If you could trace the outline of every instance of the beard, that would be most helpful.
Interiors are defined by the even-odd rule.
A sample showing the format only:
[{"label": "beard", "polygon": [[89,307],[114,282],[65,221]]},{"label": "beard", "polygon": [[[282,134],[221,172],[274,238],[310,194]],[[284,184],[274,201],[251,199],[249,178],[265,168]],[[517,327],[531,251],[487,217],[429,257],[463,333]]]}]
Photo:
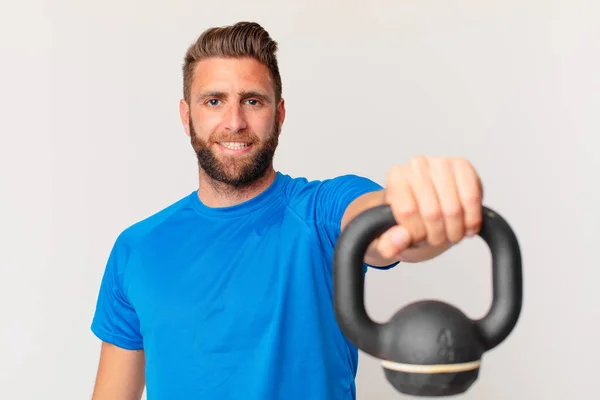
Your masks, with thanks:
[{"label": "beard", "polygon": [[[261,142],[256,135],[250,132],[241,132],[229,137],[225,134],[214,134],[206,141],[199,138],[190,119],[189,127],[192,146],[197,156],[198,165],[213,182],[220,186],[238,189],[250,187],[264,176],[272,165],[275,152],[278,145],[279,133],[278,119],[276,115],[271,131],[265,140]],[[210,147],[213,143],[233,140],[249,142],[254,147],[249,155],[242,157],[219,157]]]}]

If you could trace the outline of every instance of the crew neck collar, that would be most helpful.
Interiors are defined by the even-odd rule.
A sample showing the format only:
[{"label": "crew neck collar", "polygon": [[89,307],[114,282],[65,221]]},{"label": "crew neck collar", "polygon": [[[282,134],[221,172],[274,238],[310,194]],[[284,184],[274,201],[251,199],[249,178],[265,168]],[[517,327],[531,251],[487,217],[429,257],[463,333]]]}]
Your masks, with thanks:
[{"label": "crew neck collar", "polygon": [[283,186],[285,180],[285,176],[277,170],[275,178],[273,181],[265,190],[254,197],[241,203],[232,206],[220,207],[210,207],[204,204],[199,198],[197,190],[193,191],[190,195],[191,204],[199,214],[207,216],[215,216],[225,218],[238,216],[250,213],[266,206],[276,199]]}]

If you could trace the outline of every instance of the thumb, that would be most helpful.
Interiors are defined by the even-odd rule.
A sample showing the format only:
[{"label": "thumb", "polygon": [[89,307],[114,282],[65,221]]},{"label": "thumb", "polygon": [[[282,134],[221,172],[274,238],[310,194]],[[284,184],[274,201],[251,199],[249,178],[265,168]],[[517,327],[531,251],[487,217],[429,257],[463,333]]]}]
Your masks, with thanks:
[{"label": "thumb", "polygon": [[388,230],[381,236],[377,247],[381,255],[387,258],[391,258],[396,256],[400,253],[409,248],[411,244],[411,239],[409,234],[405,227],[397,225]]},{"label": "thumb", "polygon": [[406,228],[402,226],[398,225],[390,229],[389,236],[390,234],[390,239],[392,243],[396,248],[396,253],[403,251],[410,247],[411,243],[411,239],[409,234]]}]

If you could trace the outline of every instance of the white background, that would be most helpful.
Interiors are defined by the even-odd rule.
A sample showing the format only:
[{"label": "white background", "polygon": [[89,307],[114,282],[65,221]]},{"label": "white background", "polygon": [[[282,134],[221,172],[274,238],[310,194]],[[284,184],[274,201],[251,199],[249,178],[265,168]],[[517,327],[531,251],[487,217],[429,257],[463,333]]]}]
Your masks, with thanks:
[{"label": "white background", "polygon": [[[332,1],[92,1],[3,1],[0,10],[0,246],[0,399],[79,399],[91,398],[100,345],[89,329],[100,281],[111,246],[120,231],[193,190],[197,184],[196,160],[179,121],[178,102],[181,96],[181,63],[187,46],[206,28],[249,19],[261,23],[280,44],[279,56],[288,113],[275,166],[285,173],[317,179],[348,173],[362,174],[383,184],[388,168],[418,154],[468,157],[476,167],[485,185],[485,202],[506,217],[518,235],[523,251],[525,290],[523,313],[516,329],[506,341],[484,357],[480,379],[463,398],[493,400],[520,399],[598,399],[598,348],[594,343],[600,335],[598,240],[599,162],[597,158],[600,97],[600,31],[598,3],[590,1]],[[430,297],[452,302],[474,318],[484,314],[491,300],[490,259],[482,240],[468,240],[432,262],[369,273],[366,285],[367,307],[374,319],[385,320],[409,301]],[[406,399],[391,388],[375,360],[362,353],[357,383],[359,399]]]}]

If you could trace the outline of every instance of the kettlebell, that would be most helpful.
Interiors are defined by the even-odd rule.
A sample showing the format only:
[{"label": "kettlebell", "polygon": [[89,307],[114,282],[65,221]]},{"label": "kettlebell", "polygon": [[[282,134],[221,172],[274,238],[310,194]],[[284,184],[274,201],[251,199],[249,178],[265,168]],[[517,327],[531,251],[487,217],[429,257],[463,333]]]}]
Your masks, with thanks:
[{"label": "kettlebell", "polygon": [[408,395],[424,397],[453,396],[467,391],[478,378],[483,354],[497,346],[506,339],[516,325],[522,306],[522,260],[518,241],[511,227],[498,213],[484,206],[482,210],[482,225],[478,234],[486,243],[491,251],[493,287],[493,301],[486,315],[478,320],[472,320],[456,307],[444,302],[428,299],[413,302],[401,309],[386,323],[375,323],[367,314],[364,304],[364,256],[370,244],[378,237],[397,223],[389,205],[380,205],[365,211],[353,219],[339,237],[335,247],[333,267],[334,299],[335,315],[340,328],[349,341],[363,351],[380,360],[386,379],[399,392]]}]

